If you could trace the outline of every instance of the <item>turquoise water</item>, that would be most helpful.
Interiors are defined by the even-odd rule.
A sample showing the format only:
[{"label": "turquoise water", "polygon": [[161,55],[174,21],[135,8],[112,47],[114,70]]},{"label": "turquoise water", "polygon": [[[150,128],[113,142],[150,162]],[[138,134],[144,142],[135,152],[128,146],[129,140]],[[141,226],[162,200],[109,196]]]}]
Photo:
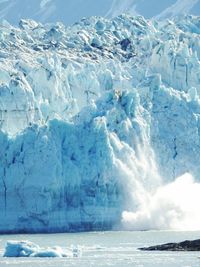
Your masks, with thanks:
[{"label": "turquoise water", "polygon": [[[85,233],[71,234],[21,235],[6,235],[0,236],[0,266],[19,267],[31,267],[35,266],[40,267],[70,267],[75,266],[79,267],[106,266],[125,267],[129,266],[136,267],[185,267],[200,267],[200,252],[146,252],[137,250],[137,248],[145,246],[163,243],[167,242],[182,241],[186,239],[195,239],[200,238],[200,232],[183,232],[159,231],[141,232],[99,232]],[[28,240],[34,242],[43,247],[54,246],[60,246],[64,249],[78,245],[82,252],[82,256],[75,258],[58,258],[54,259],[50,258],[3,258],[2,255],[4,250],[5,244],[7,240]]]}]

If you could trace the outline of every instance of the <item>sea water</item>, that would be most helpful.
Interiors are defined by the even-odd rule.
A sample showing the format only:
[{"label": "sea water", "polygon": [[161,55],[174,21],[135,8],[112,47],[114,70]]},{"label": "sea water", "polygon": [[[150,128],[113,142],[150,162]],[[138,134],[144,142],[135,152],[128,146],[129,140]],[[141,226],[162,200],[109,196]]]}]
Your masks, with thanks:
[{"label": "sea water", "polygon": [[[200,267],[200,252],[160,252],[154,251],[148,252],[137,250],[141,247],[170,242],[182,241],[188,239],[196,239],[200,238],[200,232],[192,231],[194,232],[157,231],[147,231],[143,232],[139,231],[133,232],[114,231],[112,232],[97,232],[56,234],[14,235],[0,235],[0,266],[19,267],[31,267],[35,266],[40,267],[70,267],[75,266],[79,267],[106,266],[125,267],[129,266],[136,267],[186,267]],[[82,253],[80,256],[71,258],[4,258],[3,255],[4,248],[7,240],[28,240],[34,242],[42,247],[60,246],[64,249],[71,249],[78,246]]]}]

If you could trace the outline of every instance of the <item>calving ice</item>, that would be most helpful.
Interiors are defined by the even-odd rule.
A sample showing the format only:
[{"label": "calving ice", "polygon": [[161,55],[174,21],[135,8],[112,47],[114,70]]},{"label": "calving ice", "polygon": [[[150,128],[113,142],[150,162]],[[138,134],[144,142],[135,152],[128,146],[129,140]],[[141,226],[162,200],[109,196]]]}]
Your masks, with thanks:
[{"label": "calving ice", "polygon": [[[111,229],[115,227],[124,227],[130,229],[198,229],[200,218],[197,205],[200,193],[199,177],[200,165],[200,84],[200,59],[199,17],[185,16],[159,23],[153,20],[145,20],[142,16],[132,17],[125,14],[111,19],[96,17],[84,19],[69,28],[60,23],[43,25],[32,20],[21,20],[17,28],[4,21],[0,27],[1,48],[0,55],[0,148],[0,233],[27,232],[49,232]],[[175,192],[180,192],[179,198]]]}]

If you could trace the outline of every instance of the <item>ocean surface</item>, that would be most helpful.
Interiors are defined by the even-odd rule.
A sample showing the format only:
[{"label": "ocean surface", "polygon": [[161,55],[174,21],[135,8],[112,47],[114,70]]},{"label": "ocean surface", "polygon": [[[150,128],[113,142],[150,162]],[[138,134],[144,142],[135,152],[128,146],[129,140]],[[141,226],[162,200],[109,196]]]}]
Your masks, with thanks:
[{"label": "ocean surface", "polygon": [[[0,235],[0,266],[25,267],[30,267],[34,266],[41,267],[54,267],[75,266],[79,267],[106,266],[125,267],[129,266],[136,267],[184,267],[200,267],[200,252],[148,252],[140,251],[136,248],[168,242],[181,241],[188,239],[196,239],[200,238],[200,232],[192,231],[194,232],[156,231],[152,231],[140,232],[142,231],[130,232],[117,231],[115,232],[98,232],[84,233],[62,234],[55,234],[19,235]],[[82,253],[79,257],[73,258],[3,258],[3,252],[7,240],[28,240],[34,242],[42,247],[60,246],[64,249],[71,249],[75,246],[78,246]]]}]

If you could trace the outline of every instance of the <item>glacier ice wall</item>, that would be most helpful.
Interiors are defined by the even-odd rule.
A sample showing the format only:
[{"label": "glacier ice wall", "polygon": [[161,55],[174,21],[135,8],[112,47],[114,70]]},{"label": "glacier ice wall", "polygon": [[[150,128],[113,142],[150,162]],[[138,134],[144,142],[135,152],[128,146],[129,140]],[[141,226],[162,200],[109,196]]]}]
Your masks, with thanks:
[{"label": "glacier ice wall", "polygon": [[[0,25],[0,128],[0,232],[45,232],[110,229],[120,224],[123,211],[139,212],[143,203],[148,203],[151,195],[156,195],[151,199],[157,199],[157,189],[173,181],[179,176],[189,172],[198,182],[200,167],[200,125],[199,121],[200,111],[200,67],[199,60],[200,56],[199,17],[187,16],[160,23],[126,15],[121,15],[111,20],[95,17],[84,19],[70,27],[66,27],[60,23],[43,25],[31,20],[21,20],[17,29],[6,22]],[[150,224],[150,228],[159,228],[159,225]],[[149,216],[143,215],[142,220]],[[168,222],[167,227],[173,225]],[[145,230],[147,224],[143,223]]]}]

